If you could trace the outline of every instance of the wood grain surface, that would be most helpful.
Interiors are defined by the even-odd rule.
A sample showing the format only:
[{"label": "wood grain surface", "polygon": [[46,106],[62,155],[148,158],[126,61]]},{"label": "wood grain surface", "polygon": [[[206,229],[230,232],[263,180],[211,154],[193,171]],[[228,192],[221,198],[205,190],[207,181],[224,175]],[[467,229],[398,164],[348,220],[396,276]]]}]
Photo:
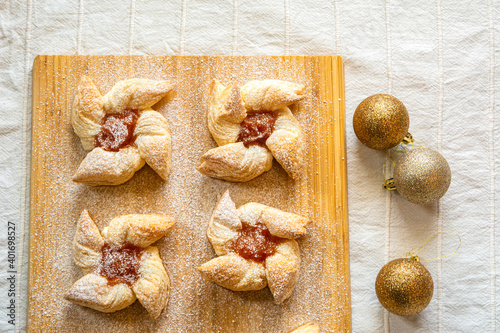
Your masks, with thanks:
[{"label": "wood grain surface", "polygon": [[[39,56],[34,60],[33,77],[32,147],[28,329],[32,332],[289,332],[303,323],[314,322],[320,326],[322,332],[349,332],[351,327],[344,102],[343,65],[339,56]],[[71,177],[86,153],[70,125],[70,109],[81,75],[89,76],[104,95],[119,80],[136,77],[171,80],[176,86],[173,92],[153,107],[165,116],[172,130],[172,171],[167,181],[163,181],[147,166],[137,172],[131,180],[120,186],[92,187],[72,182]],[[270,171],[247,183],[237,184],[209,178],[197,172],[201,154],[216,145],[209,134],[206,123],[207,94],[213,77],[225,84],[242,84],[253,79],[282,79],[306,85],[306,98],[291,108],[304,130],[306,163],[305,174],[301,181],[293,182],[276,161]],[[123,310],[108,315],[64,301],[63,295],[83,273],[72,261],[72,244],[78,215],[87,208],[101,231],[114,216],[130,213],[159,213],[171,215],[177,221],[172,231],[156,243],[172,282],[171,297],[167,308],[157,320],[152,319],[138,302]],[[299,240],[302,261],[299,280],[291,298],[281,305],[276,305],[268,289],[251,292],[234,292],[203,280],[195,268],[216,256],[205,235],[209,220],[218,198],[227,188],[237,206],[253,201],[310,217],[309,233]]]}]

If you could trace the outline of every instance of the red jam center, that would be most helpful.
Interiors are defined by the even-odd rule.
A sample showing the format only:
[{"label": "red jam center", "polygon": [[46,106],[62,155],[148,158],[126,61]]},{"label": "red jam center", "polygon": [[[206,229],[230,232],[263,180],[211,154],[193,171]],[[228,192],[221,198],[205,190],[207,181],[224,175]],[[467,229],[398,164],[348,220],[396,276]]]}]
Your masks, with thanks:
[{"label": "red jam center", "polygon": [[117,151],[121,148],[133,143],[133,134],[138,118],[137,110],[127,110],[119,114],[109,114],[104,117],[100,133],[96,136],[96,146],[108,151]]},{"label": "red jam center", "polygon": [[283,241],[283,239],[272,235],[264,224],[258,223],[253,226],[247,224],[243,224],[239,236],[232,245],[232,249],[242,257],[246,259],[258,262],[263,262],[268,256],[272,255],[276,252],[276,248],[279,243]]},{"label": "red jam center", "polygon": [[259,144],[264,145],[269,137],[273,132],[274,126],[276,119],[276,115],[272,112],[262,112],[250,114],[246,117],[240,125],[240,130],[238,138],[238,142],[243,142],[246,147],[247,147],[253,144]]},{"label": "red jam center", "polygon": [[121,247],[114,246],[106,243],[102,249],[102,257],[94,272],[94,273],[102,276],[106,278],[111,286],[121,283],[124,283],[131,286],[136,282],[139,277],[140,257],[143,248],[127,243]]}]

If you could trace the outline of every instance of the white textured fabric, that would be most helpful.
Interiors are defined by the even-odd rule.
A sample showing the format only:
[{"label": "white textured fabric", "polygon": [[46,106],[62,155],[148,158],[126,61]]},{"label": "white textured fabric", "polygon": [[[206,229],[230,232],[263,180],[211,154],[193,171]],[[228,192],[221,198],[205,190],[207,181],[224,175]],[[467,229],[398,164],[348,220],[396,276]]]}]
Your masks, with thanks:
[{"label": "white textured fabric", "polygon": [[[93,0],[66,1],[60,0],[0,1],[0,212],[2,228],[0,239],[0,325],[1,332],[25,331],[26,292],[28,249],[31,77],[32,61],[37,54],[220,54],[252,55],[256,54],[291,55],[341,54],[345,62],[352,303],[353,332],[500,332],[500,260],[495,259],[500,250],[500,178],[496,175],[500,168],[500,104],[500,2],[492,0],[456,1],[364,0],[307,0],[297,1],[131,0],[127,1]],[[367,149],[357,140],[352,129],[352,115],[359,102],[373,93],[391,93],[404,102],[410,113],[410,131],[421,144],[441,152],[449,162],[453,173],[451,188],[439,203],[428,207],[417,206],[382,188],[382,167],[388,153]],[[405,256],[406,252],[425,243],[428,238],[441,230],[455,230],[462,238],[462,247],[453,257],[425,263],[435,281],[434,299],[422,313],[406,318],[388,314],[377,301],[373,285],[378,271],[389,260]],[[7,227],[9,221],[15,224],[17,237],[16,326],[8,324],[8,296]],[[452,252],[458,241],[454,234],[441,234],[424,248],[421,256],[431,258]]]}]

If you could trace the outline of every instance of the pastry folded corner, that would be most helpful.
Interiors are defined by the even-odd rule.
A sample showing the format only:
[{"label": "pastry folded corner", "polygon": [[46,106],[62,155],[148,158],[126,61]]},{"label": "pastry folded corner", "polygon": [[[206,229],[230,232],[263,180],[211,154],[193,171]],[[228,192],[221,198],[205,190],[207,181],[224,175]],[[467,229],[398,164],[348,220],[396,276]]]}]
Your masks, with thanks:
[{"label": "pastry folded corner", "polygon": [[263,211],[269,207],[265,205],[258,203],[254,202],[250,202],[243,205],[238,208],[238,214],[241,222],[245,224],[253,226],[262,221],[260,219]]},{"label": "pastry folded corner", "polygon": [[267,227],[271,234],[282,238],[293,239],[304,236],[307,232],[306,227],[309,223],[310,219],[296,214],[287,212],[271,207],[267,207],[262,212],[260,219]]},{"label": "pastry folded corner", "polygon": [[226,87],[219,82],[218,80],[214,79],[212,84],[211,93],[210,92],[211,97],[208,105],[207,114],[207,118],[208,128],[212,136],[219,146],[222,146],[227,144],[236,142],[239,134],[240,124],[246,117],[246,111],[241,100],[240,89],[231,85]]},{"label": "pastry folded corner", "polygon": [[234,182],[245,182],[250,180],[271,169],[272,165],[272,154],[266,148],[256,145],[246,148],[242,142],[238,142],[211,149],[201,157],[202,163],[199,167],[200,172],[208,176]]},{"label": "pastry folded corner", "polygon": [[127,147],[115,152],[111,151],[107,151],[101,148],[96,148],[89,152],[79,166],[73,177],[73,181],[93,186],[106,185],[118,185],[126,182],[133,176],[135,172],[144,166],[145,162],[138,152],[137,148],[131,147]]},{"label": "pastry folded corner", "polygon": [[127,243],[140,247],[145,248],[158,240],[166,234],[175,223],[173,219],[169,216],[160,214],[129,214],[120,216],[114,218],[107,227],[103,229],[102,234],[105,240],[110,243],[117,245],[121,245]]},{"label": "pastry folded corner", "polygon": [[134,132],[138,149],[140,155],[146,162],[162,179],[166,180],[170,172],[171,164],[171,138],[170,129],[166,119],[158,112],[151,110],[147,110],[142,112],[137,122]]},{"label": "pastry folded corner", "polygon": [[214,282],[223,287],[235,291],[242,291],[259,290],[265,288],[267,284],[265,268],[263,264],[247,260],[234,253],[231,253],[226,255],[215,258],[201,265],[198,269],[204,278],[209,281]]},{"label": "pastry folded corner", "polygon": [[241,224],[236,207],[229,195],[229,189],[222,196],[216,206],[212,215],[207,232],[207,236],[217,255],[224,255],[228,253],[228,248],[231,241],[237,238],[238,234],[237,230],[241,229]]},{"label": "pastry folded corner", "polygon": [[270,207],[259,203],[251,202],[238,207],[238,212],[241,222],[250,225],[254,225],[260,222],[266,225],[272,235],[282,238],[291,239],[302,237],[307,234],[306,226],[311,221],[307,218],[293,213],[286,212],[276,208]]},{"label": "pastry folded corner", "polygon": [[249,82],[242,86],[241,91],[242,99],[246,109],[250,111],[263,111],[261,110],[272,111],[277,110],[302,100],[305,96],[303,95],[305,88],[303,84],[297,84],[285,81],[275,80],[255,80]]},{"label": "pastry folded corner", "polygon": [[77,280],[72,287],[64,297],[67,300],[79,305],[91,308],[99,311],[108,313],[117,311],[125,308],[135,302],[136,297],[130,287],[124,284],[118,284],[110,286],[107,279],[101,276],[91,273],[90,273]]},{"label": "pastry folded corner", "polygon": [[128,109],[141,111],[151,107],[170,92],[174,88],[174,84],[171,84],[170,81],[159,81],[147,79],[140,79],[136,78],[117,82],[109,92],[103,97],[104,101],[103,105],[105,113],[120,113],[124,110]]},{"label": "pastry folded corner", "polygon": [[139,271],[139,279],[133,284],[132,288],[137,298],[153,319],[157,319],[168,303],[170,292],[170,280],[159,255],[157,247],[153,246],[150,246],[141,253],[141,265]]},{"label": "pastry folded corner", "polygon": [[77,227],[74,239],[73,254],[74,261],[85,273],[92,269],[98,263],[101,258],[101,249],[104,244],[104,241],[96,225],[89,215],[88,211],[84,210],[81,214],[77,224]]},{"label": "pastry folded corner", "polygon": [[303,166],[303,159],[302,134],[300,125],[287,107],[277,111],[277,117],[273,132],[266,141],[266,145],[269,149],[274,157],[293,180],[297,180],[301,178]]},{"label": "pastry folded corner", "polygon": [[101,123],[104,116],[103,105],[103,98],[98,89],[89,77],[83,76],[79,84],[77,93],[74,100],[71,115],[71,119],[74,131],[80,137],[84,150],[92,150],[95,146],[95,136],[101,131]]},{"label": "pastry folded corner", "polygon": [[266,270],[266,276],[269,288],[273,296],[276,303],[280,304],[291,296],[299,277],[300,261],[300,252],[298,243],[292,239],[282,243],[277,246],[276,253],[268,257],[265,262]]}]

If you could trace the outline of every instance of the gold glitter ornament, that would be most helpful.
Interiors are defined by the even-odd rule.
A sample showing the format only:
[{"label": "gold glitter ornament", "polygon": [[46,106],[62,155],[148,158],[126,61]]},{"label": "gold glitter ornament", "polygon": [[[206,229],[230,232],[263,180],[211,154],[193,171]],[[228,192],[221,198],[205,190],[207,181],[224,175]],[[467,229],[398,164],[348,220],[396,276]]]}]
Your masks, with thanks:
[{"label": "gold glitter ornament", "polygon": [[426,308],[432,298],[434,286],[432,278],[429,272],[419,261],[418,257],[404,258],[393,260],[386,264],[380,271],[376,279],[375,287],[376,293],[380,303],[390,312],[400,316],[407,316],[415,314]]},{"label": "gold glitter ornament", "polygon": [[402,102],[393,96],[385,94],[377,94],[369,97],[361,102],[355,111],[353,118],[353,126],[355,134],[362,143],[370,148],[380,150],[389,149],[401,143],[408,133],[409,123],[409,116],[406,108]]},{"label": "gold glitter ornament", "polygon": [[426,148],[417,148],[404,153],[396,162],[393,176],[394,186],[401,195],[407,200],[413,203],[424,205],[432,203],[438,200],[445,194],[449,187],[451,180],[451,170],[446,160],[439,152]]}]

